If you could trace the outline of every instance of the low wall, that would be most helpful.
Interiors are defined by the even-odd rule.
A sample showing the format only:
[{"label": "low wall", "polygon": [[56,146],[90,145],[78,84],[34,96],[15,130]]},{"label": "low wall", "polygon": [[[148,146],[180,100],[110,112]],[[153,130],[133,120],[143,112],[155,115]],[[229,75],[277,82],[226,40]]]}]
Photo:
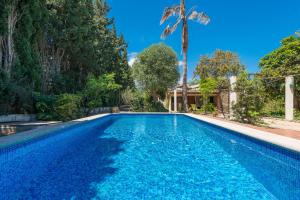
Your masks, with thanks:
[{"label": "low wall", "polygon": [[96,108],[90,111],[89,114],[92,115],[100,114],[105,113],[112,113],[113,109],[112,107],[98,107],[100,108]]},{"label": "low wall", "polygon": [[1,115],[0,118],[0,123],[11,122],[24,122],[35,121],[36,119],[36,115],[19,114],[12,114],[8,115]]}]

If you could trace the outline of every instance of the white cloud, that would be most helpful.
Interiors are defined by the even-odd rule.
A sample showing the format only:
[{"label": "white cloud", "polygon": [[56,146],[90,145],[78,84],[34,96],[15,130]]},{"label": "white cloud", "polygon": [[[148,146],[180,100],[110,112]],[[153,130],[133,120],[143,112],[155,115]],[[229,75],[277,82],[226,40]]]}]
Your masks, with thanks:
[{"label": "white cloud", "polygon": [[136,60],[136,58],[133,58],[129,59],[128,63],[131,68]]},{"label": "white cloud", "polygon": [[138,53],[137,52],[133,52],[129,54],[128,57],[128,63],[130,67],[132,67],[137,58]]}]

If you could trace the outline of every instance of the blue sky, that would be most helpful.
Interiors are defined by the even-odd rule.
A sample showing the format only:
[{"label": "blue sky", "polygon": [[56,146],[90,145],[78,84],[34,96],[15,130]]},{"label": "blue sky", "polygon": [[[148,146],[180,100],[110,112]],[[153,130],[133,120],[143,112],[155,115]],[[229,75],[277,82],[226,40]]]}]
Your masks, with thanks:
[{"label": "blue sky", "polygon": [[[247,67],[248,71],[253,72],[259,71],[258,63],[260,59],[269,52],[278,47],[281,39],[295,33],[295,31],[300,29],[300,0],[186,0],[188,9],[195,5],[198,11],[203,11],[211,17],[211,23],[206,26],[190,21],[189,26],[189,50],[188,54],[189,60],[188,64],[189,70],[189,79],[192,77],[193,71],[201,55],[209,55],[213,53],[215,49],[229,50],[237,53],[240,57],[242,63]],[[181,0],[106,0],[111,8],[110,16],[115,18],[116,25],[119,33],[123,33],[129,46],[128,53],[132,56],[154,43],[164,42],[168,45],[172,46],[177,53],[180,61],[181,57],[180,29],[175,33],[165,40],[160,39],[161,33],[168,22],[172,23],[173,21],[169,21],[163,26],[158,25],[165,7],[178,4]]]}]

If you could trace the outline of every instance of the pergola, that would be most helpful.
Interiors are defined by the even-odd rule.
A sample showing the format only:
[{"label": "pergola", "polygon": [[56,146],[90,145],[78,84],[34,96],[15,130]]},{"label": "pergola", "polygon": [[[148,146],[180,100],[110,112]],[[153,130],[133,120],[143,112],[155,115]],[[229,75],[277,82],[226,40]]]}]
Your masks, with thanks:
[{"label": "pergola", "polygon": [[[294,89],[295,85],[294,76],[293,75],[285,77],[285,119],[291,122],[294,118],[294,97],[295,99]],[[167,96],[169,105],[169,112],[178,112],[178,97],[182,97],[182,85],[180,85],[175,88],[167,92]],[[231,88],[229,92],[229,107],[230,117],[233,117],[233,113],[232,106],[237,102],[238,96],[238,95],[234,90],[237,78],[236,76],[232,76],[231,78],[230,76],[230,82]],[[195,99],[195,103],[197,97],[201,97],[201,95],[199,91],[199,85],[191,85],[193,86],[188,86],[188,97],[194,97]],[[174,99],[173,108],[172,110],[172,98]],[[215,91],[214,96],[220,95],[216,92]],[[217,100],[217,107],[219,107],[219,100]]]},{"label": "pergola", "polygon": [[[178,112],[178,97],[182,97],[182,85],[178,85],[176,88],[172,89],[167,92],[168,104],[168,108],[169,112]],[[199,91],[199,85],[190,85],[192,86],[188,86],[188,102],[194,101],[193,102],[193,104],[197,104],[197,102],[202,96],[200,92]],[[213,96],[217,96],[219,92],[215,92],[213,95]],[[219,103],[218,101],[217,103]]]}]

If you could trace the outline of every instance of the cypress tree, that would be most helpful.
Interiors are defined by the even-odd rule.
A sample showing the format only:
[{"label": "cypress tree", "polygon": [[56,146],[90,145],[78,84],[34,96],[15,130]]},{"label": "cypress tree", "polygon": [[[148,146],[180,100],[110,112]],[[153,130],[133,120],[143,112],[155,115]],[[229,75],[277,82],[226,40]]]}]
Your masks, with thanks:
[{"label": "cypress tree", "polygon": [[[1,0],[0,5],[0,92],[1,97],[0,102],[0,111],[9,110],[9,112],[34,112],[34,104],[33,99],[35,93],[41,93],[45,95],[58,95],[64,93],[75,93],[80,92],[85,87],[88,75],[101,76],[107,73],[115,73],[116,83],[121,85],[125,88],[134,85],[130,73],[130,69],[127,62],[127,45],[122,35],[118,36],[117,32],[114,25],[114,20],[107,17],[109,10],[108,4],[101,0],[21,0]],[[13,22],[11,16],[17,16],[13,30],[9,31],[9,22]],[[9,40],[12,47],[8,51],[4,47]],[[11,15],[11,8],[15,8],[13,15]],[[1,109],[1,104],[5,105],[5,109]],[[9,66],[9,61],[13,61]],[[8,57],[9,53],[13,56]]]}]

